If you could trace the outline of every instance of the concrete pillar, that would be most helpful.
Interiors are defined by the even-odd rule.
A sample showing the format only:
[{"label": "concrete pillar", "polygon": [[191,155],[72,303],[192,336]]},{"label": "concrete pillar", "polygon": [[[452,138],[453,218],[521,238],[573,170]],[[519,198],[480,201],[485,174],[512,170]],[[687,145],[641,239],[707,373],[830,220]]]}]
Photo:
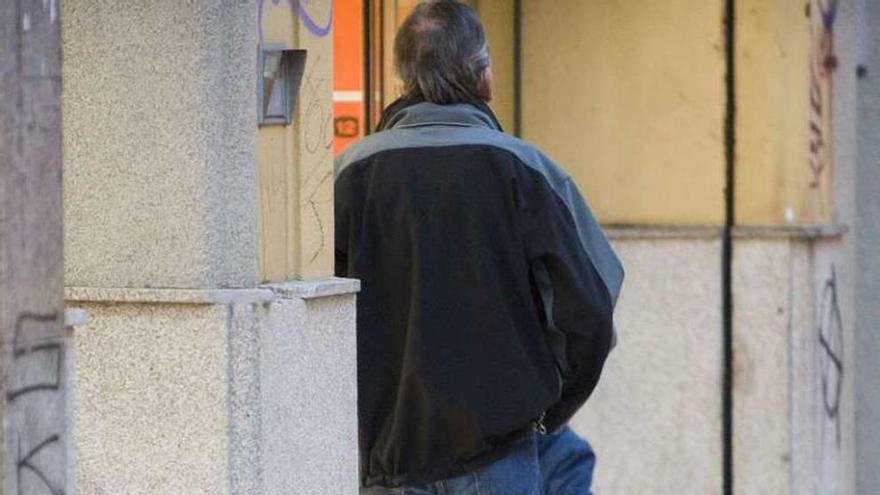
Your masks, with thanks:
[{"label": "concrete pillar", "polygon": [[12,0],[0,3],[0,175],[0,341],[2,348],[0,359],[0,415],[2,422],[0,429],[0,493],[71,493],[70,377],[68,367],[68,339],[64,324],[62,266],[61,154],[59,15],[57,1]]},{"label": "concrete pillar", "polygon": [[855,380],[856,494],[861,495],[880,493],[880,472],[877,468],[877,461],[880,457],[880,357],[880,257],[877,250],[880,245],[880,144],[880,122],[877,118],[880,113],[880,3],[868,0],[862,2],[860,43],[863,57],[859,62],[864,71],[859,81],[858,110],[858,162],[855,201],[857,211],[854,226],[856,242],[856,306],[855,323],[856,331]]},{"label": "concrete pillar", "polygon": [[[332,279],[332,89],[330,39],[332,0],[301,2],[212,0],[131,2],[83,0],[63,3],[65,200],[67,256],[66,298],[89,310],[90,321],[77,335],[76,486],[79,493],[301,494],[356,493],[358,480],[357,455],[355,308],[356,281]],[[292,124],[262,129],[257,124],[257,70],[259,46],[278,24],[291,35],[273,42],[309,52]],[[263,142],[264,129],[278,139]]]}]

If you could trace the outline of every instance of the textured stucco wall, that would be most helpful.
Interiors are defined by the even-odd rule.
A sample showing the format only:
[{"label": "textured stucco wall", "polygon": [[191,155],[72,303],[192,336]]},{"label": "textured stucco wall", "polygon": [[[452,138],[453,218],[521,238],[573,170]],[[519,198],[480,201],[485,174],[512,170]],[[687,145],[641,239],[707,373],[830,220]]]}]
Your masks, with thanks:
[{"label": "textured stucco wall", "polygon": [[853,494],[852,473],[854,453],[852,379],[854,367],[851,305],[847,302],[852,283],[847,277],[845,267],[846,241],[841,237],[814,238],[777,236],[766,238],[739,238],[735,245],[734,299],[735,305],[734,353],[734,460],[735,492],[739,494]]},{"label": "textured stucco wall", "polygon": [[818,495],[848,495],[854,492],[855,459],[854,356],[855,352],[854,323],[853,273],[851,266],[851,242],[846,237],[815,242],[812,253],[815,321],[812,329],[813,333],[815,367],[812,378],[814,403],[811,447],[816,455],[809,478],[812,484],[808,492],[802,489],[793,493],[814,493]]},{"label": "textured stucco wall", "polygon": [[79,304],[91,314],[91,322],[78,330],[75,339],[77,356],[76,373],[75,432],[77,464],[77,492],[83,494],[128,493],[226,493],[227,408],[226,403],[226,309],[221,306],[123,304]]},{"label": "textured stucco wall", "polygon": [[[845,240],[836,234],[824,237],[778,233],[770,229],[762,235],[736,235],[734,242],[734,407],[733,412],[735,493],[744,495],[783,494],[852,494],[853,419],[852,384],[852,317],[845,269]],[[595,394],[573,420],[573,426],[593,443],[599,458],[595,481],[597,493],[622,494],[721,493],[722,469],[721,418],[721,274],[720,241],[711,239],[674,239],[666,235],[651,239],[618,238],[614,241],[628,272],[615,320],[621,336]]]},{"label": "textured stucco wall", "polygon": [[219,0],[132,2],[89,0],[61,3],[63,50],[63,104],[66,284],[84,286],[161,287],[203,287],[254,284],[257,280],[257,226],[255,76],[257,35],[256,10],[252,3]]},{"label": "textured stucco wall", "polygon": [[[284,300],[274,305],[260,342],[262,428],[265,433],[263,446],[265,486],[269,488],[266,492],[275,494],[330,495],[356,494],[359,486],[357,420],[356,346],[354,295],[343,295],[309,300],[295,299]],[[290,322],[302,322],[300,326],[292,326]]]},{"label": "textured stucco wall", "polygon": [[618,347],[612,351],[604,374],[594,395],[573,420],[573,426],[591,441],[598,454],[595,488],[597,493],[617,494],[666,495],[674,493],[721,494],[721,342],[720,241],[716,239],[641,239],[614,241],[627,272],[615,319],[619,334]]},{"label": "textured stucco wall", "polygon": [[795,240],[780,236],[775,238],[738,238],[734,246],[734,406],[733,414],[735,494],[811,494],[817,478],[816,460],[818,455],[817,430],[821,413],[819,398],[820,380],[817,357],[818,343],[814,325],[814,296],[811,240],[806,239]]},{"label": "textured stucco wall", "polygon": [[[257,16],[260,4],[284,11],[285,17],[272,16],[273,22],[293,28],[291,47],[308,49],[310,54],[284,164],[295,159],[297,168],[283,175],[295,185],[282,211],[295,229],[296,251],[309,258],[301,275],[329,274],[332,262],[332,162],[329,148],[332,129],[330,37],[298,25],[307,14],[288,3],[221,0],[133,2],[85,0],[63,3],[65,203],[68,299],[90,310],[91,323],[79,330],[76,409],[77,489],[82,493],[354,493],[357,485],[357,446],[354,305],[355,282],[340,290],[338,280],[293,283],[282,288],[260,287],[256,88],[257,48],[265,25]],[[309,2],[330,20],[332,1]]]},{"label": "textured stucco wall", "polygon": [[[137,291],[126,291],[127,302],[77,302],[92,315],[89,324],[77,330],[76,397],[75,414],[78,494],[93,495],[110,493],[189,494],[356,494],[358,482],[357,455],[355,297],[351,292],[307,299],[288,294],[272,295],[269,302],[241,299],[228,304],[200,303],[155,291],[164,303],[147,302],[153,295],[132,303]],[[251,291],[237,291],[252,299]]]},{"label": "textured stucco wall", "polygon": [[[790,308],[793,270],[788,243],[784,239],[780,242],[739,242],[735,244],[734,254],[734,470],[736,479],[735,490],[736,494],[789,493],[788,467],[790,460],[789,426],[790,412],[789,396],[790,338],[792,312]],[[798,282],[809,282],[804,273]],[[800,294],[809,298],[811,292],[807,283],[808,294]],[[809,331],[806,327],[797,331]]]}]

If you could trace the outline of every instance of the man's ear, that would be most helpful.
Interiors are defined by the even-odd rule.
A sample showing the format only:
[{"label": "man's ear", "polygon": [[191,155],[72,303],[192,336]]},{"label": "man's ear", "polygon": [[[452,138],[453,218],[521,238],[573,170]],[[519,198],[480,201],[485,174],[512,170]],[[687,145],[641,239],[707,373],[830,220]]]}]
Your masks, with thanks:
[{"label": "man's ear", "polygon": [[482,72],[480,78],[480,97],[486,102],[490,102],[494,96],[494,92],[493,88],[494,82],[491,66],[487,66]]}]

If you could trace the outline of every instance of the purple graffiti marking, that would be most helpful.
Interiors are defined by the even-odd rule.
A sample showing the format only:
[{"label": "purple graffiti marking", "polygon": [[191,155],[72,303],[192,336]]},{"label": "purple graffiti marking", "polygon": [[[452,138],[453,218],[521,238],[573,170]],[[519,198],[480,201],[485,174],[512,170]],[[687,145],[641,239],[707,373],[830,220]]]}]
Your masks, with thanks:
[{"label": "purple graffiti marking", "polygon": [[[322,25],[315,21],[303,4],[308,0],[286,0],[292,12],[296,14],[304,26],[313,34],[318,37],[325,37],[330,33],[333,23],[333,13],[334,11],[333,0],[330,0],[330,10],[326,25]],[[265,0],[260,0],[258,4],[259,34],[259,38],[262,43],[263,37],[263,29],[262,22]],[[281,0],[270,0],[274,6],[279,5]]]},{"label": "purple graffiti marking", "polygon": [[822,18],[824,28],[828,31],[831,31],[835,22],[838,10],[839,0],[833,0],[828,6],[824,5],[824,2],[820,1],[818,3]]}]

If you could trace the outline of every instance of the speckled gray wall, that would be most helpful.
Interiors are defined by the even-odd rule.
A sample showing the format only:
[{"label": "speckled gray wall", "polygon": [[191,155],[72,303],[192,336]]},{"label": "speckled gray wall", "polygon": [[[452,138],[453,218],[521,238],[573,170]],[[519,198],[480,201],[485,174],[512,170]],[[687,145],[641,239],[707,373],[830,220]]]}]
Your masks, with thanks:
[{"label": "speckled gray wall", "polygon": [[256,10],[253,3],[229,0],[122,2],[114,0],[62,1],[64,65],[63,89],[66,285],[83,286],[134,287],[206,287],[250,285],[257,282],[257,244],[255,75],[257,36]]},{"label": "speckled gray wall", "polygon": [[[845,429],[849,423],[839,414],[842,396],[837,394],[843,383],[843,375],[829,358],[828,350],[841,355],[843,329],[834,316],[836,290],[824,290],[832,273],[828,268],[837,261],[829,258],[840,252],[838,237],[826,239],[778,236],[738,238],[734,250],[734,447],[734,493],[742,495],[785,494],[793,495],[847,493],[847,482],[841,461],[850,445],[844,442]],[[822,337],[828,341],[827,349],[821,345],[820,320]]]},{"label": "speckled gray wall", "polygon": [[856,219],[854,227],[856,240],[856,375],[855,379],[856,413],[856,485],[858,495],[880,494],[880,472],[877,468],[877,461],[880,457],[880,267],[880,2],[868,0],[863,2],[862,43],[866,72],[859,82],[858,110],[859,114],[858,161],[856,188]]},{"label": "speckled gray wall", "polygon": [[260,352],[260,400],[262,439],[262,481],[267,494],[330,495],[355,495],[358,491],[359,471],[358,467],[356,349],[354,295],[343,295],[306,300],[296,298],[277,301],[268,313],[267,324],[261,333]]},{"label": "speckled gray wall", "polygon": [[[230,302],[210,302],[213,291],[127,290],[117,303],[105,302],[109,295],[89,288],[70,293],[73,302],[89,311],[91,319],[77,334],[75,429],[77,493],[89,495],[117,494],[223,494],[236,495],[287,494],[341,495],[358,493],[355,289],[323,296],[304,294],[307,299],[264,289],[231,290]],[[253,291],[272,294],[269,300],[249,300]],[[310,282],[293,282],[289,287],[299,287]]]},{"label": "speckled gray wall", "polygon": [[90,312],[91,321],[76,333],[75,429],[77,493],[91,495],[118,493],[152,493],[227,494],[229,431],[227,392],[227,308],[219,305],[147,304],[93,304],[79,301],[78,305]]},{"label": "speckled gray wall", "polygon": [[717,238],[618,239],[614,241],[627,272],[615,317],[619,335],[618,345],[612,352],[596,392],[571,422],[573,427],[592,442],[598,456],[595,484],[596,493],[655,495],[686,493],[709,495],[722,493],[721,378],[722,367],[721,286],[721,244]]}]

